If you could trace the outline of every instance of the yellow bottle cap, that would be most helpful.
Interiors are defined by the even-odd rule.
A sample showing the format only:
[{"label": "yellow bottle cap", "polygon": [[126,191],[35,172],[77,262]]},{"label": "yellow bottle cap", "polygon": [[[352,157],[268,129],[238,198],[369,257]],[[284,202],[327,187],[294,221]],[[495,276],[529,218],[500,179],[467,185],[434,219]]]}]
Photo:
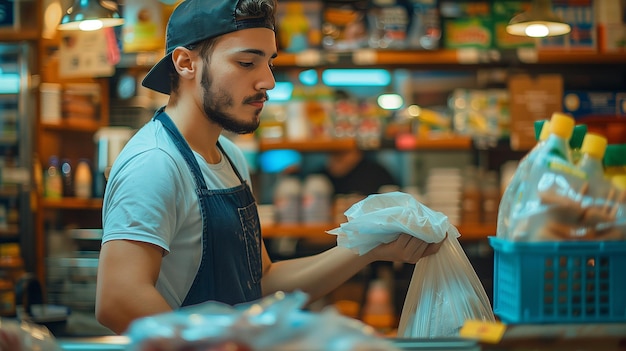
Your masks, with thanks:
[{"label": "yellow bottle cap", "polygon": [[543,124],[539,137],[539,141],[542,141],[547,139],[550,134],[550,121],[545,121]]},{"label": "yellow bottle cap", "polygon": [[587,133],[584,138],[582,143],[581,152],[595,158],[602,159],[604,156],[608,142],[604,136],[596,134],[591,133]]},{"label": "yellow bottle cap", "polygon": [[612,184],[616,187],[621,190],[625,190],[626,192],[626,175],[616,175],[611,178],[611,180]]},{"label": "yellow bottle cap", "polygon": [[550,132],[568,141],[571,137],[574,129],[575,124],[575,120],[570,116],[566,114],[558,112],[552,114],[550,122]]}]

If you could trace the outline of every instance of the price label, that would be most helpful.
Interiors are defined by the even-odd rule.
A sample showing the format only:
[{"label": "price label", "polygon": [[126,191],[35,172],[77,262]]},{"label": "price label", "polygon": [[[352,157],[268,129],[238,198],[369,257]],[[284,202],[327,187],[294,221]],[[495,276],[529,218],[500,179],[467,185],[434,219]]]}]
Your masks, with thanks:
[{"label": "price label", "polygon": [[489,322],[474,320],[466,320],[460,331],[460,336],[465,338],[476,339],[488,343],[496,344],[499,343],[506,329],[504,324],[497,322]]}]

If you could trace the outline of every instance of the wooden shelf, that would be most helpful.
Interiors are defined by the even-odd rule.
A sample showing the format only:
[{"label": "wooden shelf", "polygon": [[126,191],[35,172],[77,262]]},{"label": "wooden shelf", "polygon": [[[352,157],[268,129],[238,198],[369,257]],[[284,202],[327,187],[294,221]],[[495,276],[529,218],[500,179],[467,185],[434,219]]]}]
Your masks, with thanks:
[{"label": "wooden shelf", "polygon": [[87,120],[87,121],[74,122],[64,121],[57,123],[41,123],[41,127],[46,130],[52,131],[63,132],[80,132],[93,133],[103,126],[99,121],[91,121]]},{"label": "wooden shelf", "polygon": [[78,198],[69,198],[53,199],[43,198],[40,202],[42,207],[45,209],[66,209],[89,210],[101,210],[103,203],[103,199],[99,198],[84,199]]},{"label": "wooden shelf", "polygon": [[0,228],[0,241],[11,241],[19,238],[20,232],[19,227],[20,226],[11,224],[4,227]]},{"label": "wooden shelf", "polygon": [[[299,224],[281,225],[277,224],[269,225],[262,225],[262,236],[265,238],[280,238],[284,237],[306,239],[322,241],[336,241],[336,235],[327,234],[325,231],[337,228],[340,224],[328,223],[322,224]],[[496,224],[462,224],[457,227],[461,235],[459,239],[462,241],[475,240],[481,240],[496,234]]]},{"label": "wooden shelf", "polygon": [[281,149],[287,149],[305,152],[323,152],[347,150],[353,149],[357,147],[355,139],[349,138],[342,138],[332,139],[328,138],[328,139],[293,140],[279,139],[261,139],[259,142],[259,150],[263,151]]},{"label": "wooden shelf", "polygon": [[593,65],[602,64],[626,64],[626,52],[618,53],[604,53],[590,52],[560,51],[555,50],[553,51],[542,51],[537,52],[537,63],[546,64],[595,64]]},{"label": "wooden shelf", "polygon": [[[358,148],[356,140],[352,138],[346,138],[336,139],[328,138],[326,139],[296,140],[274,139],[263,139],[259,140],[259,151],[264,151],[280,149],[286,149],[304,152],[327,152],[347,150]],[[396,148],[403,151],[422,150],[469,150],[472,146],[472,138],[468,136],[464,136],[449,134],[436,137],[416,137],[406,141],[400,145],[396,144]]]}]

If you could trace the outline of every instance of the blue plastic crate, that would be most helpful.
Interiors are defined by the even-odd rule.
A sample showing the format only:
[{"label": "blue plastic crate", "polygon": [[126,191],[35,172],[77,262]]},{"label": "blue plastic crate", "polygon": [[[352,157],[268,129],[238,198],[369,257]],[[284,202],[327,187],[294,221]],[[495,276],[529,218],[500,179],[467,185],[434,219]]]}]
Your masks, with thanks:
[{"label": "blue plastic crate", "polygon": [[626,322],[626,242],[597,242],[593,241],[579,242],[514,242],[494,237],[489,237],[490,243],[494,250],[494,312],[503,322],[512,324],[541,323],[580,323],[603,322]]}]

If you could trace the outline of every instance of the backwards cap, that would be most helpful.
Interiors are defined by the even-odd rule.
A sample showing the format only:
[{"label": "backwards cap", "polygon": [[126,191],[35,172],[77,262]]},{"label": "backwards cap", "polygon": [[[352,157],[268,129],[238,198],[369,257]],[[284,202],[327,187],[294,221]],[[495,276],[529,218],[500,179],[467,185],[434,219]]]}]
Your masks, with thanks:
[{"label": "backwards cap", "polygon": [[172,52],[177,47],[184,47],[214,37],[244,29],[253,28],[266,28],[274,30],[273,19],[269,21],[265,18],[253,18],[237,19],[235,10],[241,0],[184,0],[175,9],[169,18],[166,30],[166,54],[148,73],[142,81],[142,85],[153,90],[166,94],[170,94],[171,84],[170,73],[174,71]]}]

